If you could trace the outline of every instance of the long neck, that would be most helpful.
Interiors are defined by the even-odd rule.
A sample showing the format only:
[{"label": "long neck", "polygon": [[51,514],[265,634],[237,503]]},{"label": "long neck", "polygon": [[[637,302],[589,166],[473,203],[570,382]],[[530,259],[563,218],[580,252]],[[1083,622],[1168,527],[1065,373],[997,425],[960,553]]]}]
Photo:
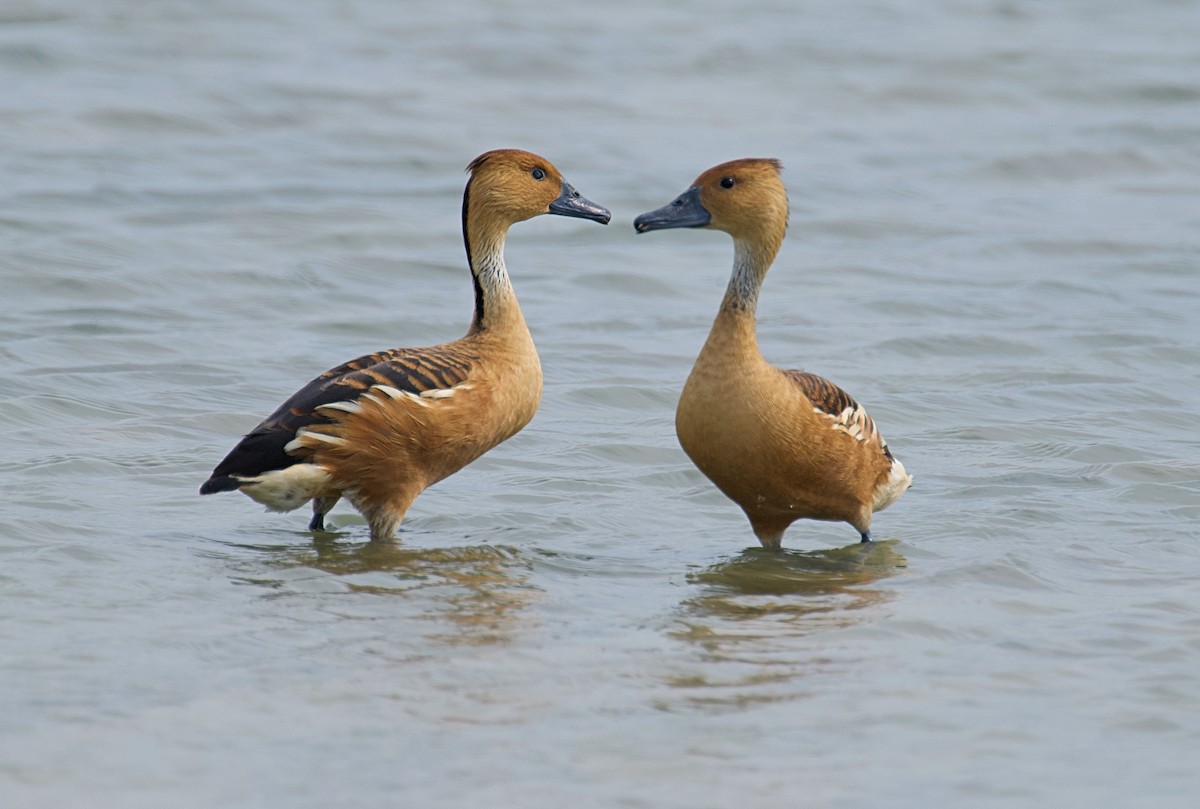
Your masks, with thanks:
[{"label": "long neck", "polygon": [[733,268],[722,306],[722,310],[728,309],[754,317],[763,280],[777,253],[779,246],[737,239],[735,243],[735,252]]},{"label": "long neck", "polygon": [[747,352],[757,355],[756,322],[756,311],[759,294],[765,276],[779,249],[779,243],[774,240],[750,240],[735,239],[735,253],[733,269],[725,295],[706,344],[706,349],[710,346]]},{"label": "long neck", "polygon": [[507,227],[496,223],[485,216],[472,204],[469,183],[463,201],[463,237],[473,281],[475,297],[474,315],[469,333],[499,329],[525,323],[504,263],[504,247]]}]

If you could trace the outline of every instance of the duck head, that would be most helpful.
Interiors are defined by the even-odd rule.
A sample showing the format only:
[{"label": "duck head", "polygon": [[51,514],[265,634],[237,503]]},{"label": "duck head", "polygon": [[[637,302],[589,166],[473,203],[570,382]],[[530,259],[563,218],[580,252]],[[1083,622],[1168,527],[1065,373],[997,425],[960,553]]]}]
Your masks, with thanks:
[{"label": "duck head", "polygon": [[671,228],[711,228],[727,232],[737,240],[758,240],[781,241],[787,224],[788,206],[786,190],[780,176],[782,166],[778,160],[769,158],[745,158],[720,164],[702,173],[685,192],[665,206],[638,216],[633,223],[638,233]]},{"label": "duck head", "polygon": [[471,175],[467,185],[464,215],[470,208],[499,224],[509,225],[543,214],[553,214],[587,219],[605,224],[610,221],[611,215],[607,209],[583,197],[565,180],[553,164],[536,154],[516,149],[499,149],[486,152],[475,158],[466,169]]}]

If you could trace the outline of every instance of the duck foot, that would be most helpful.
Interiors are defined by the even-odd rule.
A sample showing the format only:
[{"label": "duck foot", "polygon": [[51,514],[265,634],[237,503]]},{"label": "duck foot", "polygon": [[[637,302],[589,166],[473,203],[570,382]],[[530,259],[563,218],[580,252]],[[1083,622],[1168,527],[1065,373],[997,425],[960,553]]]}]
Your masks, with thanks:
[{"label": "duck foot", "polygon": [[861,533],[861,542],[864,543],[872,542],[873,540],[870,530]]}]

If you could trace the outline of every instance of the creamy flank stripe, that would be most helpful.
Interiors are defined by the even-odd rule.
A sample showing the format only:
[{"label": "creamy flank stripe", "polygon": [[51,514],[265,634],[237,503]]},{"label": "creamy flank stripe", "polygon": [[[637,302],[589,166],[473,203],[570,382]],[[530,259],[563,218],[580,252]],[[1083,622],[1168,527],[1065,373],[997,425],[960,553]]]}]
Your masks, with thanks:
[{"label": "creamy flank stripe", "polygon": [[877,433],[874,423],[863,407],[859,406],[848,406],[837,414],[828,413],[821,408],[813,406],[813,411],[830,419],[832,428],[837,431],[842,431],[859,441],[867,441],[876,437]]}]

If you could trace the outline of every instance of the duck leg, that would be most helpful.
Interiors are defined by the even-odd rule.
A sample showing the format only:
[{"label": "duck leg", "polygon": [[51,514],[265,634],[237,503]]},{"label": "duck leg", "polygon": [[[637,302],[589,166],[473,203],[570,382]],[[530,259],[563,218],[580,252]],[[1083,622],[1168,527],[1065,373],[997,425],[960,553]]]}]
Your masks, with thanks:
[{"label": "duck leg", "polygon": [[309,530],[316,532],[325,532],[324,517],[334,506],[340,498],[336,496],[330,497],[318,497],[313,499],[313,517],[309,525]]}]

